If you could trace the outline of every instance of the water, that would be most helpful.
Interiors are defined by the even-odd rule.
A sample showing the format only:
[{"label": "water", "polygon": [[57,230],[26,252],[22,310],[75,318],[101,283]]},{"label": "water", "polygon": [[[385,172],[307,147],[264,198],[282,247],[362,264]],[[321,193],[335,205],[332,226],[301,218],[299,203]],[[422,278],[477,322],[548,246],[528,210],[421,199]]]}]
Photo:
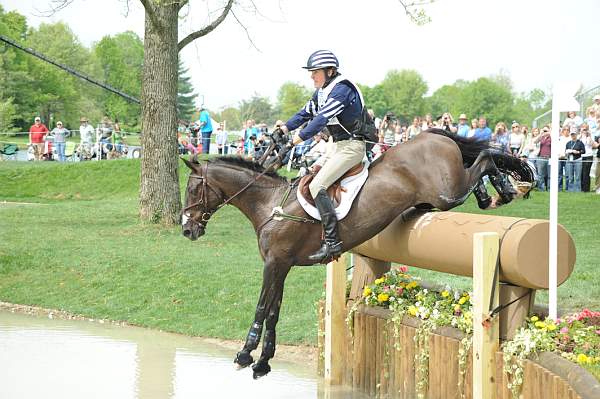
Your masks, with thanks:
[{"label": "water", "polygon": [[303,398],[361,398],[365,396],[340,388],[330,389],[317,377],[315,365],[272,360],[273,371],[267,376],[255,381],[249,368],[236,372],[232,362],[236,351],[205,340],[133,327],[127,327],[88,321],[59,320],[0,311],[0,399],[53,398],[112,398],[141,398],[145,399],[186,398]]}]

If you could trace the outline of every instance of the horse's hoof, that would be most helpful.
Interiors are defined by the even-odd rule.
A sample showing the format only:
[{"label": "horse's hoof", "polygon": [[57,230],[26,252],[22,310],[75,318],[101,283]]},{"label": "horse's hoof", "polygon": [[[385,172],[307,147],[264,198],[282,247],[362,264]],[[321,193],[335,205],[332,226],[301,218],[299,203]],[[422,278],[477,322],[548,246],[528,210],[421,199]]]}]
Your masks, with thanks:
[{"label": "horse's hoof", "polygon": [[253,372],[253,377],[255,380],[264,376],[268,374],[271,370],[271,368],[268,363],[258,362],[260,363],[257,363],[252,366]]},{"label": "horse's hoof", "polygon": [[234,361],[236,365],[236,369],[239,370],[249,366],[254,363],[254,361],[252,357],[249,353],[243,352],[238,352]]}]

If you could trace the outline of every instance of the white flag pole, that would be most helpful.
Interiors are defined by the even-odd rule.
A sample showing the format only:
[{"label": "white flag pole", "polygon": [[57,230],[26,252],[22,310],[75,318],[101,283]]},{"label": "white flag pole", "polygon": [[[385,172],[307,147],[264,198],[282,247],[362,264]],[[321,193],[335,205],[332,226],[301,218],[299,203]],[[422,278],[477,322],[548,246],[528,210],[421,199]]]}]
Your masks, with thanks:
[{"label": "white flag pole", "polygon": [[549,227],[549,260],[548,264],[549,272],[549,317],[555,321],[557,318],[557,262],[558,250],[557,246],[558,242],[557,236],[558,212],[558,180],[559,154],[560,150],[559,146],[560,128],[560,112],[573,111],[580,109],[579,103],[575,100],[575,93],[580,89],[580,84],[571,82],[568,83],[564,82],[559,84],[554,84],[553,95],[551,141],[552,139],[551,151],[549,181],[550,192]]},{"label": "white flag pole", "polygon": [[549,317],[555,321],[557,318],[557,235],[558,211],[558,167],[559,147],[560,125],[560,111],[557,102],[557,91],[555,86],[553,96],[552,119],[551,138],[552,142],[551,149],[549,181],[548,185],[550,189],[549,214],[549,262],[548,266],[549,270]]}]

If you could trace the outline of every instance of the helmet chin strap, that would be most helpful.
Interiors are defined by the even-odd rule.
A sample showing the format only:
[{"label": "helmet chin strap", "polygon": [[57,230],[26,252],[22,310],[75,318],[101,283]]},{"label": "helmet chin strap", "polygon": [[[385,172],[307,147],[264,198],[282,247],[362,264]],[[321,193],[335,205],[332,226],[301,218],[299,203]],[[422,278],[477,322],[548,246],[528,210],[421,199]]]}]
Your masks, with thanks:
[{"label": "helmet chin strap", "polygon": [[340,75],[340,74],[336,69],[334,72],[332,75],[333,76],[328,76],[328,73],[329,69],[327,69],[323,72],[325,72],[325,82],[322,88],[324,88],[328,86],[334,79]]}]

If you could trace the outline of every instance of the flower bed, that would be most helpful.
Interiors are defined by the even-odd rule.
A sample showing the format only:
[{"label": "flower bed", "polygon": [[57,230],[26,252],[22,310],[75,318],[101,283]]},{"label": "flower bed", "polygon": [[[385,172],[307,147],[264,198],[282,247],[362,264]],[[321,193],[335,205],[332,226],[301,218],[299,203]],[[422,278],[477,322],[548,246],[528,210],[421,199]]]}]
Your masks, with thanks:
[{"label": "flower bed", "polygon": [[[433,329],[440,327],[454,327],[465,333],[466,337],[461,342],[459,353],[459,367],[461,376],[465,376],[467,357],[470,349],[473,323],[471,308],[471,293],[453,290],[448,287],[437,292],[423,287],[418,279],[407,273],[407,268],[403,266],[385,274],[370,285],[365,287],[361,299],[355,302],[349,313],[347,321],[351,331],[354,324],[353,315],[359,305],[388,308],[392,313],[391,319],[396,334],[405,314],[422,320],[415,336],[415,341],[418,349],[415,353],[415,367],[421,378],[417,383],[419,396],[423,396],[427,389],[428,362],[429,358],[428,347],[429,335]],[[507,385],[514,397],[518,397],[523,383],[523,363],[526,358],[539,352],[554,352],[586,368],[598,379],[600,375],[600,312],[585,310],[580,313],[568,316],[554,322],[550,320],[542,320],[536,315],[532,316],[511,341],[505,342],[502,346],[504,354],[504,371],[507,376]]]}]

